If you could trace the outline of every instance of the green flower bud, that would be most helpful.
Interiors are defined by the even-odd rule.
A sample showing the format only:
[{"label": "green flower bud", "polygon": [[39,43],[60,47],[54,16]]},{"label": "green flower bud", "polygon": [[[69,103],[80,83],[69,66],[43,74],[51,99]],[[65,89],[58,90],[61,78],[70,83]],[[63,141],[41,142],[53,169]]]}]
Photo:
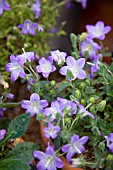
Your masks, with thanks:
[{"label": "green flower bud", "polygon": [[109,161],[113,161],[113,155],[109,154],[107,157],[108,162]]},{"label": "green flower bud", "polygon": [[76,97],[79,99],[81,96],[80,92],[81,91],[77,90],[75,92]]},{"label": "green flower bud", "polygon": [[36,120],[40,121],[44,119],[44,115],[41,113],[40,113],[36,115]]},{"label": "green flower bud", "polygon": [[85,84],[84,86],[84,83],[81,83],[79,87],[82,88],[84,88]]},{"label": "green flower bud", "polygon": [[48,88],[49,88],[49,84],[45,84],[45,87]]},{"label": "green flower bud", "polygon": [[52,87],[53,86],[57,83],[53,80],[51,82]]},{"label": "green flower bud", "polygon": [[79,36],[79,40],[80,42],[84,41],[88,33],[84,32]]},{"label": "green flower bud", "polygon": [[50,91],[50,94],[54,94],[55,92],[54,88],[53,90],[52,88]]},{"label": "green flower bud", "polygon": [[94,97],[90,97],[89,100],[90,103],[94,103],[95,102],[95,98]]},{"label": "green flower bud", "polygon": [[96,109],[98,109],[96,110],[102,112],[104,109],[106,105],[106,101],[104,100],[103,100],[97,105]]},{"label": "green flower bud", "polygon": [[69,125],[70,123],[71,125],[71,119],[69,118],[65,118],[65,123]]},{"label": "green flower bud", "polygon": [[84,105],[86,104],[85,100],[83,99],[81,99],[80,103]]},{"label": "green flower bud", "polygon": [[89,79],[85,80],[85,83],[88,85],[90,85],[90,81],[88,80]]}]

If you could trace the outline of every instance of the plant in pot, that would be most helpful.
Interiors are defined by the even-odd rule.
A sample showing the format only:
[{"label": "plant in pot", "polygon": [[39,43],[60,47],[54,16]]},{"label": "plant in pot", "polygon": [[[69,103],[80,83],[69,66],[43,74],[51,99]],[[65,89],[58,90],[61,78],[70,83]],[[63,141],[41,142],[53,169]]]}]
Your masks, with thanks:
[{"label": "plant in pot", "polygon": [[[111,26],[104,26],[104,22],[98,21],[95,26],[89,25],[86,26],[87,32],[77,36],[73,33],[70,35],[72,43],[73,49],[71,56],[58,50],[51,51],[49,57],[37,59],[37,66],[35,67],[32,63],[34,58],[31,59],[23,49],[24,53],[23,57],[11,55],[10,58],[10,62],[6,66],[6,70],[11,73],[11,80],[14,82],[19,77],[28,82],[27,90],[31,92],[30,100],[21,100],[21,107],[27,110],[25,115],[30,114],[30,118],[36,115],[36,119],[40,122],[41,135],[46,148],[45,151],[41,151],[41,148],[33,152],[34,157],[38,159],[38,162],[36,166],[37,169],[52,170],[61,168],[67,170],[72,168],[77,170],[81,167],[85,169],[92,168],[90,169],[95,169],[95,168],[108,170],[113,168],[112,159],[113,161],[113,134],[112,130],[113,124],[113,115],[112,113],[113,109],[112,104],[113,100],[112,96],[113,76],[113,63],[109,66],[102,62],[103,51],[104,53],[103,47],[99,44],[100,40],[102,41],[107,33],[111,30]],[[59,82],[55,81],[55,76],[54,71],[59,70],[59,76],[63,74],[63,81]],[[1,100],[0,108],[10,107],[12,103],[5,103]]]}]

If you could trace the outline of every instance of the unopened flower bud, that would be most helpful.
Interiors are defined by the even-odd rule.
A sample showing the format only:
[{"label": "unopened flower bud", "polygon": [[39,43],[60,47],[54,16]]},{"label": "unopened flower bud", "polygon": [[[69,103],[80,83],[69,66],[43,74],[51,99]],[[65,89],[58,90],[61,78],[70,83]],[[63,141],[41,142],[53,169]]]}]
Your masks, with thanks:
[{"label": "unopened flower bud", "polygon": [[75,92],[76,97],[79,99],[81,96],[80,92],[81,91],[77,90]]},{"label": "unopened flower bud", "polygon": [[53,80],[51,82],[52,87],[53,86],[57,83]]},{"label": "unopened flower bud", "polygon": [[97,105],[96,109],[98,109],[96,110],[102,112],[104,109],[106,105],[106,101],[104,100],[103,100]]},{"label": "unopened flower bud", "polygon": [[89,79],[85,80],[85,83],[88,85],[90,85],[90,81],[88,80]]},{"label": "unopened flower bud", "polygon": [[84,105],[86,104],[84,103],[86,103],[84,99],[81,99],[80,103]]},{"label": "unopened flower bud", "polygon": [[81,83],[80,86],[80,88],[84,88],[84,83]]},{"label": "unopened flower bud", "polygon": [[53,90],[52,88],[50,91],[50,94],[54,94],[55,92],[54,88]]},{"label": "unopened flower bud", "polygon": [[94,103],[95,102],[95,98],[94,97],[90,97],[89,100],[90,103]]},{"label": "unopened flower bud", "polygon": [[83,32],[79,37],[79,41],[81,42],[85,40],[85,39],[88,34],[89,33]]},{"label": "unopened flower bud", "polygon": [[109,154],[107,157],[108,162],[109,161],[113,161],[113,155]]}]

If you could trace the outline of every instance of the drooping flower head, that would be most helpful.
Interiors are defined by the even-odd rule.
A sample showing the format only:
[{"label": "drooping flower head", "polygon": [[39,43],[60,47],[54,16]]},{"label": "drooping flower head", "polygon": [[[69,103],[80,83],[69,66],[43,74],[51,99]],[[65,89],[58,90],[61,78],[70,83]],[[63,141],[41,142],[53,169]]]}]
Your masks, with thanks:
[{"label": "drooping flower head", "polygon": [[48,77],[50,73],[55,71],[56,69],[57,68],[53,65],[53,61],[52,57],[48,57],[48,59],[46,59],[43,57],[39,60],[39,64],[40,65],[36,66],[36,72],[41,73],[42,73],[42,74],[46,79]]},{"label": "drooping flower head", "polygon": [[83,9],[85,9],[87,5],[87,0],[77,0],[75,1],[81,3]]},{"label": "drooping flower head", "polygon": [[0,0],[0,15],[2,15],[4,9],[5,10],[10,10],[10,5],[6,3],[6,0]]},{"label": "drooping flower head", "polygon": [[48,106],[48,104],[47,100],[40,100],[40,98],[38,94],[37,93],[33,93],[30,97],[30,101],[28,100],[23,100],[21,103],[21,107],[28,110],[26,110],[26,113],[30,113],[30,117],[34,116],[36,112],[36,114],[42,113],[44,108]]},{"label": "drooping flower head", "polygon": [[71,140],[70,144],[65,144],[67,145],[62,146],[62,150],[63,152],[67,152],[66,158],[67,156],[68,161],[70,161],[72,157],[75,153],[80,154],[84,152],[85,150],[84,146],[83,145],[87,142],[88,138],[88,136],[85,136],[79,139],[79,136],[75,134],[74,134],[71,139]]},{"label": "drooping flower head", "polygon": [[67,66],[63,66],[60,70],[60,72],[62,75],[66,75],[68,70],[70,70],[71,71],[73,76],[72,80],[75,80],[76,78],[81,79],[85,79],[86,78],[86,74],[84,70],[82,68],[84,67],[86,59],[85,58],[81,58],[77,60],[76,61],[73,57],[69,56],[68,58],[67,56],[66,62]]},{"label": "drooping flower head", "polygon": [[23,24],[18,25],[18,27],[22,29],[22,34],[25,34],[30,33],[31,35],[35,35],[36,34],[35,29],[36,28],[38,24],[36,23],[31,22],[30,20],[26,20]]},{"label": "drooping flower head", "polygon": [[10,60],[11,62],[7,64],[6,65],[5,67],[7,72],[11,72],[11,80],[14,82],[18,77],[25,78],[26,76],[25,71],[24,73],[23,67],[24,61],[22,60],[20,60],[17,58],[12,54],[10,57]]},{"label": "drooping flower head", "polygon": [[49,123],[47,128],[46,126],[44,129],[44,134],[46,138],[50,138],[50,136],[53,140],[54,139],[59,135],[56,134],[60,131],[60,127],[59,126],[55,126],[51,123]]},{"label": "drooping flower head", "polygon": [[0,141],[3,139],[6,133],[6,131],[7,130],[3,129],[1,130],[0,131]]},{"label": "drooping flower head", "polygon": [[41,12],[41,8],[39,7],[41,7],[40,0],[36,0],[36,3],[32,5],[31,11],[32,10],[35,14],[35,15],[36,20],[39,16]]},{"label": "drooping flower head", "polygon": [[102,40],[105,38],[105,34],[107,34],[111,29],[111,27],[109,26],[104,26],[104,22],[103,21],[99,21],[94,25],[96,26],[90,25],[86,25],[86,29],[88,33],[91,38],[96,38]]},{"label": "drooping flower head", "polygon": [[65,61],[65,59],[67,55],[65,52],[60,52],[59,50],[55,50],[50,52],[52,57],[59,65],[64,63]]},{"label": "drooping flower head", "polygon": [[59,103],[61,102],[59,102],[56,100],[51,103],[51,107],[49,108],[44,109],[44,115],[47,116],[51,116],[50,119],[50,121],[52,121],[56,119],[57,114],[61,114],[59,115],[63,118],[64,117],[63,112],[62,112],[65,106],[63,106]]},{"label": "drooping flower head", "polygon": [[56,157],[55,153],[52,146],[48,146],[46,149],[45,153],[44,153],[40,151],[34,151],[33,153],[34,157],[40,160],[37,164],[36,166],[37,170],[57,170],[57,168],[62,168],[64,165],[62,161],[61,162],[60,158]]},{"label": "drooping flower head", "polygon": [[91,60],[96,54],[97,50],[100,50],[101,48],[101,46],[93,41],[91,38],[87,37],[84,41],[80,43],[80,47],[81,55],[83,58],[85,54],[85,52],[88,52]]}]

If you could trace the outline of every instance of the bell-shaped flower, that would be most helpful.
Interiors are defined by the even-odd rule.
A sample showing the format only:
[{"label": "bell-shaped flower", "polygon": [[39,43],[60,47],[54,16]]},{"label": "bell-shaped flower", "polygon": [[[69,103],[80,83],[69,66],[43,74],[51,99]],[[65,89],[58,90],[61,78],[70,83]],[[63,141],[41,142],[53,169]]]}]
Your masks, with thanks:
[{"label": "bell-shaped flower", "polygon": [[6,133],[6,131],[7,130],[3,129],[1,130],[0,131],[0,141],[3,139]]},{"label": "bell-shaped flower", "polygon": [[49,123],[47,128],[46,126],[44,129],[44,135],[46,138],[50,138],[50,136],[53,140],[54,139],[59,135],[56,134],[60,131],[60,127],[59,126],[55,126],[51,123]]},{"label": "bell-shaped flower", "polygon": [[52,146],[48,146],[46,149],[45,153],[41,151],[34,151],[33,153],[34,157],[40,160],[37,164],[36,166],[37,170],[57,170],[57,168],[61,168],[65,165],[64,164],[60,159],[61,158],[56,157],[54,150]]},{"label": "bell-shaped flower", "polygon": [[85,150],[84,146],[83,145],[87,142],[88,138],[88,136],[85,136],[79,139],[79,136],[75,134],[74,134],[71,139],[71,140],[70,144],[65,144],[67,145],[62,146],[62,150],[63,152],[67,152],[66,159],[67,157],[68,161],[70,161],[72,157],[75,153],[80,154],[82,154]]},{"label": "bell-shaped flower", "polygon": [[50,57],[47,58],[49,59],[45,59],[43,56],[39,61],[39,65],[37,66],[36,67],[36,72],[41,73],[42,73],[42,74],[46,79],[48,77],[50,73],[55,71],[56,69],[56,68],[53,64],[53,59]]},{"label": "bell-shaped flower", "polygon": [[90,25],[86,25],[86,29],[90,37],[91,35],[92,38],[96,38],[102,40],[105,38],[105,34],[107,34],[111,29],[111,27],[109,26],[104,26],[104,22],[103,21],[99,21],[94,25],[96,26]]},{"label": "bell-shaped flower", "polygon": [[36,3],[32,5],[31,11],[32,10],[35,14],[35,15],[36,20],[39,16],[41,12],[41,8],[39,7],[41,7],[40,0],[36,0]]},{"label": "bell-shaped flower", "polygon": [[65,61],[65,59],[67,55],[65,52],[60,52],[59,50],[55,50],[50,52],[52,57],[54,60],[54,61],[58,63],[58,65],[63,64]]},{"label": "bell-shaped flower", "polygon": [[33,93],[30,97],[30,101],[28,100],[23,100],[21,103],[21,107],[28,110],[26,110],[26,113],[30,113],[30,117],[34,116],[36,112],[36,114],[42,113],[44,108],[48,106],[48,104],[47,100],[40,100],[40,98],[38,94],[37,93]]},{"label": "bell-shaped flower", "polygon": [[75,80],[76,78],[81,79],[85,79],[86,78],[86,74],[84,70],[82,68],[84,67],[86,59],[85,58],[81,58],[77,60],[76,61],[73,57],[69,56],[68,58],[67,56],[66,62],[67,66],[63,66],[60,70],[60,72],[62,75],[66,75],[68,70],[70,70],[71,71],[73,76],[72,80]]},{"label": "bell-shaped flower", "polygon": [[23,24],[18,25],[18,27],[22,29],[22,34],[25,34],[30,33],[31,35],[35,35],[36,34],[35,29],[36,28],[38,24],[36,23],[31,22],[30,20],[26,20]]},{"label": "bell-shaped flower", "polygon": [[0,15],[2,15],[4,9],[5,10],[10,10],[10,5],[6,3],[6,0],[0,0]]},{"label": "bell-shaped flower", "polygon": [[12,54],[10,57],[10,61],[12,61],[10,63],[6,64],[5,68],[7,72],[11,72],[11,80],[14,82],[18,77],[23,78],[27,77],[26,76],[26,75],[23,69],[24,60],[20,60],[17,58]]},{"label": "bell-shaped flower", "polygon": [[57,114],[61,114],[60,115],[63,119],[64,115],[63,112],[62,112],[65,106],[63,106],[59,103],[61,102],[59,102],[56,100],[51,103],[51,107],[49,108],[44,109],[43,115],[44,114],[46,116],[50,116],[50,121],[52,121],[56,119]]}]

